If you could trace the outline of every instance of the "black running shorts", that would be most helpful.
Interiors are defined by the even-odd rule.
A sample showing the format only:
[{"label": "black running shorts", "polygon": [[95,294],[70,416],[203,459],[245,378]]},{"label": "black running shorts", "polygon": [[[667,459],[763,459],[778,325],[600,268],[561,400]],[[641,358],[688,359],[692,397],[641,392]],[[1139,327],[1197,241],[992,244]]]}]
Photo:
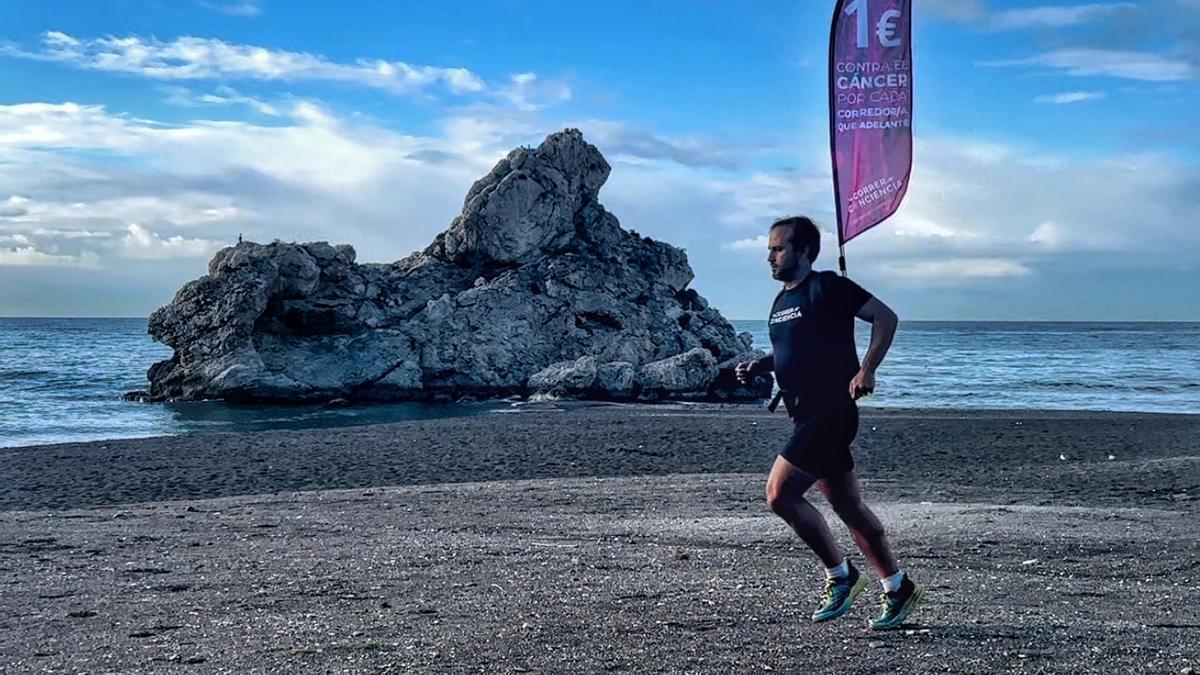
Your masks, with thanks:
[{"label": "black running shorts", "polygon": [[797,468],[819,479],[839,475],[854,469],[854,462],[850,452],[850,446],[857,434],[859,421],[857,406],[853,401],[848,399],[848,404],[833,410],[818,411],[806,410],[790,410],[794,425],[793,431],[780,455]]}]

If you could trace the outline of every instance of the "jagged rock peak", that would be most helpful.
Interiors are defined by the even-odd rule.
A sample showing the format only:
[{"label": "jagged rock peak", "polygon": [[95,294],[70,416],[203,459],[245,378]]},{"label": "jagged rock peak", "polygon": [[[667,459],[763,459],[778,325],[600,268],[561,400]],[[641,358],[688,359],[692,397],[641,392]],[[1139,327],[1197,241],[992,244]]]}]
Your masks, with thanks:
[{"label": "jagged rock peak", "polygon": [[598,206],[597,195],[610,173],[610,166],[596,148],[585,141],[577,129],[569,129],[551,135],[535,149],[522,147],[514,150],[469,190],[461,213],[428,252],[449,261],[510,264],[527,262],[563,249],[579,234],[580,215],[590,205]]}]

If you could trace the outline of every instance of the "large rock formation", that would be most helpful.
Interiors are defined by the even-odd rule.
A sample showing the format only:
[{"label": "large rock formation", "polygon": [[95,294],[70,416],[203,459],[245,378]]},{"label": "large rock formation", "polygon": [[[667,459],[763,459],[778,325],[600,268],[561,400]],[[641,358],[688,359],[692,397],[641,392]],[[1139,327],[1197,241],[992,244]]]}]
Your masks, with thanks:
[{"label": "large rock formation", "polygon": [[530,394],[621,399],[748,399],[769,396],[771,382],[765,377],[749,388],[736,386],[732,364],[752,356],[749,334],[740,334],[689,285],[694,275],[682,250],[623,230],[596,198],[611,169],[598,150],[575,129],[550,135],[537,149],[515,149],[469,190],[461,215],[424,250],[391,264],[356,264],[353,248],[322,243],[242,243],[219,251],[209,264],[208,274],[183,286],[172,302],[150,316],[149,334],[175,349],[172,358],[149,369],[150,400],[324,400],[331,399],[436,400]]}]

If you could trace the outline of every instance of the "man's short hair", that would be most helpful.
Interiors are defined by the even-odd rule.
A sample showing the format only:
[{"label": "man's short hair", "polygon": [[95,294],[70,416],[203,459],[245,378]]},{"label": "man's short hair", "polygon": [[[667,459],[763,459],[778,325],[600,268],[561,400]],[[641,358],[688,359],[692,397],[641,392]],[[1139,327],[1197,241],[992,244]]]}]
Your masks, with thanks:
[{"label": "man's short hair", "polygon": [[816,260],[820,252],[821,242],[819,230],[816,225],[810,218],[802,216],[794,216],[780,219],[774,222],[770,228],[772,230],[777,227],[791,227],[791,243],[796,252],[807,248],[807,254],[810,264]]}]

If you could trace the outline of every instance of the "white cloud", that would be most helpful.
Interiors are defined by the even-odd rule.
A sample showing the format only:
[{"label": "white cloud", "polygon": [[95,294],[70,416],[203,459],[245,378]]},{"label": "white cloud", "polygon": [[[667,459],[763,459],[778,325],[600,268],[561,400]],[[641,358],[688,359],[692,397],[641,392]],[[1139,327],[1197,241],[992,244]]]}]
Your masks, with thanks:
[{"label": "white cloud", "polygon": [[957,139],[956,144],[956,152],[971,160],[988,164],[999,164],[1011,160],[1015,149],[1006,144],[978,139]]},{"label": "white cloud", "polygon": [[[1165,242],[1200,242],[1187,224],[1200,208],[1200,201],[1188,186],[1200,178],[1198,168],[1160,156],[1147,154],[1072,161],[1064,157],[1047,157],[1038,151],[1016,145],[997,144],[997,151],[980,157],[973,141],[944,138],[927,138],[919,144],[907,200],[895,217],[883,225],[881,231],[855,241],[856,247],[875,256],[907,256],[937,251],[949,257],[1004,258],[1035,243],[1043,249],[1050,243],[1059,253],[1136,250],[1178,254],[1179,250]],[[993,156],[1002,155],[1007,158],[997,164]]]},{"label": "white cloud", "polygon": [[12,195],[0,205],[0,218],[15,218],[25,215],[29,212],[25,206],[29,199],[16,195]]},{"label": "white cloud", "polygon": [[595,119],[582,119],[569,122],[566,126],[586,129],[589,140],[601,148],[610,162],[666,161],[694,167],[708,166],[729,169],[735,169],[745,165],[755,152],[763,149],[766,145],[755,145],[696,136],[665,136],[618,122]]},{"label": "white cloud", "polygon": [[68,242],[63,233],[91,232],[122,240],[131,237],[126,226],[133,221],[152,232],[174,232],[184,239],[235,242],[239,231],[251,239],[330,240],[356,244],[366,261],[391,261],[427,244],[459,212],[466,189],[514,146],[539,141],[547,130],[527,120],[479,111],[448,120],[444,134],[426,137],[410,136],[362,122],[350,123],[310,102],[299,102],[276,124],[267,126],[241,122],[196,122],[169,125],[108,113],[103,106],[33,103],[0,107],[0,194],[21,194],[26,213],[10,225],[35,242]]},{"label": "white cloud", "polygon": [[1034,273],[1028,266],[1016,260],[997,258],[965,258],[967,259],[921,260],[909,262],[888,262],[882,268],[885,276],[889,276],[903,282],[919,282],[923,284],[937,284],[952,283],[965,279],[992,279],[1030,276]]},{"label": "white cloud", "polygon": [[123,118],[107,116],[102,106],[86,106],[73,103],[54,104],[37,102],[0,106],[0,149],[88,147],[94,149],[132,149],[139,145],[138,137],[128,133],[128,122]]},{"label": "white cloud", "polygon": [[932,16],[958,22],[969,23],[980,21],[987,16],[989,9],[986,3],[982,0],[923,0],[919,7],[919,11],[926,12]]},{"label": "white cloud", "polygon": [[[1193,224],[1200,221],[1200,167],[1177,158],[1147,153],[1077,159],[1015,141],[927,134],[917,143],[913,177],[905,203],[897,214],[846,247],[851,274],[883,293],[904,288],[899,298],[915,298],[922,288],[955,294],[1006,282],[1033,284],[1056,275],[1092,269],[1099,259],[1167,267],[1200,266],[1200,232]],[[614,165],[614,172],[600,198],[625,226],[686,248],[697,275],[697,288],[730,316],[758,316],[762,309],[734,289],[762,284],[766,291],[763,236],[772,219],[800,213],[813,217],[823,231],[820,269],[836,267],[837,249],[826,148],[797,148],[793,156],[810,159],[791,170],[739,172],[653,161]]]},{"label": "white cloud", "polygon": [[[906,288],[971,288],[1000,278],[1029,279],[1047,270],[1061,271],[1091,266],[1099,254],[1110,259],[1153,260],[1155,266],[1197,266],[1200,234],[1192,225],[1200,220],[1200,167],[1161,155],[1139,154],[1077,161],[1011,142],[927,136],[917,145],[913,176],[905,203],[896,215],[846,246],[851,272],[881,284],[901,284]],[[704,264],[729,274],[760,273],[756,257],[727,254],[766,250],[760,238],[773,218],[796,213],[811,215],[825,231],[832,231],[835,217],[829,212],[830,177],[819,170],[753,174],[739,178],[715,178],[705,171],[642,166],[616,169],[605,201],[625,224],[647,232],[644,222],[655,224],[654,236],[673,242],[686,242],[699,271]],[[835,266],[837,245],[833,233],[825,232],[820,266]],[[722,300],[738,308],[739,299]],[[814,166],[824,159],[814,152]]]},{"label": "white cloud", "polygon": [[[1088,3],[1072,5],[1051,5],[999,10],[994,9],[984,0],[921,0],[920,14],[994,30],[1059,29],[1082,25],[1114,17],[1127,10],[1137,10],[1143,6],[1133,2]],[[1183,3],[1192,0],[1178,0]]]},{"label": "white cloud", "polygon": [[127,234],[120,240],[118,249],[125,257],[156,260],[179,258],[205,257],[219,247],[219,243],[203,239],[190,239],[177,235],[165,238],[137,223],[132,223],[126,228]]},{"label": "white cloud", "polygon": [[202,7],[233,16],[250,17],[255,17],[262,14],[262,9],[258,2],[251,0],[243,0],[239,2],[212,2],[204,0],[199,0],[197,4]]},{"label": "white cloud", "polygon": [[720,220],[725,224],[734,227],[748,227],[762,228],[780,217],[803,214],[814,215],[810,204],[830,191],[828,178],[817,173],[782,172],[778,173],[757,172],[748,176],[728,179],[710,179],[707,187],[722,195],[727,195],[730,202]]},{"label": "white cloud", "polygon": [[0,244],[14,244],[24,246],[32,245],[32,241],[25,235],[18,233],[19,234],[4,235],[0,235]]},{"label": "white cloud", "polygon": [[971,233],[959,231],[946,224],[919,217],[903,215],[895,218],[889,223],[891,231],[897,236],[901,237],[947,239],[975,235]]},{"label": "white cloud", "polygon": [[1042,246],[1048,249],[1053,250],[1061,248],[1066,242],[1066,236],[1062,229],[1053,222],[1048,221],[1039,225],[1028,237],[1028,241]]},{"label": "white cloud", "polygon": [[227,204],[228,197],[189,191],[158,196],[146,195],[134,195],[96,198],[81,202],[41,201],[32,203],[23,223],[46,223],[30,232],[35,235],[71,239],[114,237],[111,227],[123,231],[132,216],[144,221],[169,223],[179,227],[190,227],[224,225],[248,216],[248,212]]},{"label": "white cloud", "polygon": [[0,248],[0,266],[40,267],[49,266],[96,267],[100,259],[95,253],[85,251],[78,255],[70,255],[49,253],[38,250],[32,246],[21,246],[12,248]]},{"label": "white cloud", "polygon": [[533,72],[524,72],[511,77],[509,85],[499,90],[499,94],[503,100],[518,110],[529,111],[541,110],[549,106],[563,103],[571,99],[572,91],[569,85],[565,82],[553,80],[542,80]]},{"label": "white cloud", "polygon": [[1106,94],[1102,92],[1078,91],[1072,91],[1049,95],[1044,95],[1035,97],[1034,101],[1038,103],[1067,104],[1081,102],[1091,100],[1097,100],[1105,98]]},{"label": "white cloud", "polygon": [[1060,28],[1088,23],[1100,19],[1108,17],[1123,10],[1136,9],[1139,5],[1129,2],[1117,2],[1115,3],[1097,3],[1068,6],[1045,6],[1005,10],[996,12],[991,16],[991,26],[998,30],[1011,30],[1035,28]]},{"label": "white cloud", "polygon": [[1060,70],[1071,76],[1100,76],[1156,82],[1182,81],[1197,77],[1197,68],[1187,61],[1154,53],[1103,49],[1078,48],[1074,49],[1061,49],[1024,59],[1002,61],[980,62],[981,66],[1039,66]]},{"label": "white cloud", "polygon": [[68,230],[43,228],[39,227],[32,230],[31,234],[41,237],[71,239],[102,239],[111,237],[111,233],[86,230]]},{"label": "white cloud", "polygon": [[753,238],[742,239],[720,245],[723,251],[739,252],[748,252],[763,253],[766,251],[768,243],[768,236],[764,234]]},{"label": "white cloud", "polygon": [[0,106],[0,150],[45,156],[45,150],[100,150],[144,158],[157,168],[185,174],[201,174],[229,167],[245,167],[262,173],[331,190],[361,182],[380,170],[384,162],[397,160],[402,153],[420,146],[414,138],[370,128],[345,129],[337,119],[310,102],[299,102],[288,114],[297,123],[283,126],[263,126],[240,122],[195,122],[186,125],[172,126],[107,113],[103,106],[84,106],[73,103],[55,104],[37,103]]},{"label": "white cloud", "polygon": [[[1108,223],[1098,226],[1082,225],[1076,222],[1066,224],[1051,220],[1046,220],[1033,229],[1026,238],[1035,251],[1055,254],[1116,252],[1124,250],[1136,253],[1140,250],[1157,248],[1168,242],[1140,242],[1136,239],[1111,230]],[[1151,229],[1144,234],[1151,237],[1162,236]],[[1186,236],[1179,243],[1187,242]],[[1164,235],[1173,238],[1173,233]],[[1061,217],[1069,217],[1068,213]]]},{"label": "white cloud", "polygon": [[262,114],[272,116],[279,116],[283,114],[278,107],[252,97],[244,95],[231,87],[223,85],[216,87],[214,93],[198,93],[185,87],[168,87],[166,102],[175,105],[191,107],[206,106],[227,106],[240,105],[248,107]]},{"label": "white cloud", "polygon": [[413,65],[403,62],[378,59],[360,59],[352,63],[333,62],[320,55],[230,43],[218,39],[184,36],[169,42],[136,36],[81,39],[55,30],[43,34],[42,51],[30,52],[10,47],[5,50],[9,55],[66,63],[83,69],[133,74],[159,80],[233,79],[299,81],[303,80],[353,83],[399,94],[413,93],[438,84],[457,94],[483,91],[486,87],[482,79],[465,68]]},{"label": "white cloud", "polygon": [[439,122],[441,137],[436,139],[425,139],[418,151],[432,151],[446,154],[460,161],[473,162],[475,169],[489,170],[496,160],[500,159],[516,146],[540,141],[547,132],[548,123],[540,118],[535,111],[506,109],[483,105],[453,110]]}]

